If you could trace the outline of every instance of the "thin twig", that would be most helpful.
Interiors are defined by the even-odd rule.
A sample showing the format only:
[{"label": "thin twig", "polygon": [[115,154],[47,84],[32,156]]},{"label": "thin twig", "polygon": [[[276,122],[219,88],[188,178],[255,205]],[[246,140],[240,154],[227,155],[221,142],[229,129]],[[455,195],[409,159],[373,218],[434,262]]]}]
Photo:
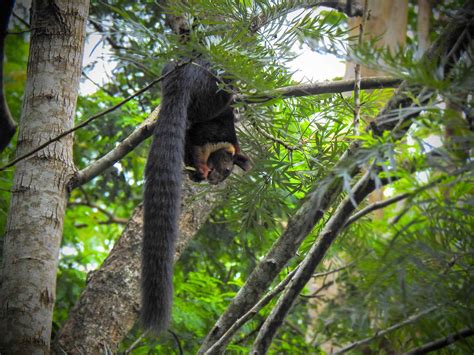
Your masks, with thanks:
[{"label": "thin twig", "polygon": [[85,206],[94,209],[96,209],[103,214],[109,218],[107,219],[109,220],[100,222],[98,223],[107,224],[117,223],[120,224],[125,224],[127,223],[129,219],[127,218],[123,218],[117,217],[106,209],[102,207],[92,203],[88,202],[71,202],[67,204],[70,206]]},{"label": "thin twig", "polygon": [[131,344],[129,348],[128,348],[124,351],[124,355],[130,354],[136,347],[139,343],[146,335],[148,332],[149,331],[145,331]]},{"label": "thin twig", "polygon": [[352,266],[355,264],[355,261],[353,261],[348,264],[335,269],[324,272],[319,273],[315,273],[311,276],[313,276],[313,278],[320,277],[324,277],[343,270]]},{"label": "thin twig", "polygon": [[383,201],[378,201],[370,205],[356,213],[346,221],[345,228],[346,228],[351,224],[355,222],[364,216],[371,212],[388,206],[392,204],[402,200],[412,195],[414,193],[404,193]]},{"label": "thin twig", "polygon": [[336,282],[334,281],[329,281],[320,286],[320,287],[311,294],[310,295],[306,295],[300,294],[299,297],[307,299],[315,298],[319,297],[318,294],[322,291],[328,288],[334,284]]},{"label": "thin twig", "polygon": [[14,15],[12,16],[19,20],[22,24],[29,28],[30,26],[30,24],[23,19],[23,18],[18,15],[13,11],[12,14]]},{"label": "thin twig", "polygon": [[91,78],[89,77],[85,71],[86,70],[82,70],[82,75],[88,80],[95,86],[100,90],[104,91],[106,93],[110,96],[114,96],[114,95],[110,90],[106,89],[100,85]]},{"label": "thin twig", "polygon": [[[353,132],[354,136],[359,136],[360,115],[361,105],[360,99],[361,83],[361,65],[358,63],[356,63],[354,69],[355,76],[354,83],[354,109]],[[368,0],[365,0],[364,4],[364,8],[363,17],[359,27],[358,43],[360,47],[363,42],[363,38],[365,27],[367,20],[369,11],[368,8]]]},{"label": "thin twig", "polygon": [[179,338],[176,333],[168,329],[168,331],[173,337],[178,347],[178,349],[179,355],[183,355],[184,354]]},{"label": "thin twig", "polygon": [[345,347],[335,352],[334,355],[341,354],[360,346],[369,343],[374,340],[384,335],[397,329],[407,325],[415,322],[426,315],[432,312],[438,308],[438,306],[433,306],[423,311],[411,316],[405,320],[401,322],[395,324],[385,329],[378,331],[372,336],[358,341],[348,345]]}]

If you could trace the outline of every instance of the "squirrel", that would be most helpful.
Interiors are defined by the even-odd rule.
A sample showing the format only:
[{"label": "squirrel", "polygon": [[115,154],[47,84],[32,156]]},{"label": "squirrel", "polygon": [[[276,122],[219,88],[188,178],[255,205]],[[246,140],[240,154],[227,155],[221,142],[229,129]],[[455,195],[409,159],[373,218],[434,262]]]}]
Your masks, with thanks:
[{"label": "squirrel", "polygon": [[231,105],[233,95],[218,87],[218,80],[206,60],[199,59],[194,62],[179,66],[176,62],[167,63],[162,74],[167,74],[162,82],[162,99],[160,111],[145,169],[144,210],[144,234],[142,246],[141,285],[141,320],[143,327],[157,334],[167,329],[171,316],[173,289],[173,261],[176,241],[178,234],[178,223],[181,199],[182,161],[195,168],[190,177],[196,181],[208,180],[212,184],[216,184],[228,177],[235,163],[246,171],[250,166],[248,158],[241,154],[235,131],[235,117]]},{"label": "squirrel", "polygon": [[185,165],[190,166],[195,168],[195,172],[190,174],[191,180],[198,182],[207,179],[210,184],[217,184],[227,178],[232,171],[234,165],[238,165],[242,169],[247,172],[250,168],[249,159],[241,153],[235,130],[235,116],[233,108],[229,106],[223,112],[213,119],[208,121],[193,124],[186,137],[185,160]]}]

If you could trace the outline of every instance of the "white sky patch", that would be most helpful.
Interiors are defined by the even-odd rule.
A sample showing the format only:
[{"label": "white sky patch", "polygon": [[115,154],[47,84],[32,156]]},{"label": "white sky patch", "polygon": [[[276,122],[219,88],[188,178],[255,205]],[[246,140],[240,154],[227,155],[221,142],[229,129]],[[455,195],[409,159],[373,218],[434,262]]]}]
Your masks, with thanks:
[{"label": "white sky patch", "polygon": [[61,248],[61,254],[65,256],[72,256],[77,255],[77,250],[78,249],[67,246],[65,246]]},{"label": "white sky patch", "polygon": [[[86,39],[83,60],[83,68],[95,62],[95,64],[92,70],[86,72],[87,76],[100,86],[101,86],[108,82],[112,75],[112,70],[117,66],[116,62],[106,59],[112,53],[102,34],[96,33],[89,33]],[[95,92],[99,89],[95,84],[83,76],[80,85],[80,91],[81,95],[89,95]]]},{"label": "white sky patch", "polygon": [[322,54],[311,50],[305,43],[301,48],[294,48],[293,51],[300,55],[288,64],[291,71],[296,71],[293,75],[294,79],[303,83],[306,82],[310,82],[330,80],[336,77],[343,77],[345,70],[345,63],[341,61],[336,56],[329,54]]},{"label": "white sky patch", "polygon": [[[297,56],[293,61],[289,62],[289,70],[295,72],[293,75],[294,80],[303,83],[331,80],[335,78],[344,76],[345,67],[345,63],[332,54],[323,54],[313,51],[305,44],[301,45],[298,43],[291,49]],[[110,80],[113,76],[112,72],[118,63],[107,59],[111,54],[110,48],[102,35],[98,33],[90,33],[87,37],[84,50],[83,67],[95,63],[92,69],[86,72],[87,76],[100,86],[102,86]],[[95,84],[83,76],[80,85],[80,91],[81,95],[91,95],[99,89]]]}]

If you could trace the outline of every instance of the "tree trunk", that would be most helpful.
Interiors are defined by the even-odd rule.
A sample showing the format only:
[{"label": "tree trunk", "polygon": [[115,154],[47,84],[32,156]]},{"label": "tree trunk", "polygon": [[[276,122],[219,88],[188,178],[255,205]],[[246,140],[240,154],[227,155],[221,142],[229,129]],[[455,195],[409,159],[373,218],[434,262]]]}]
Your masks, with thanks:
[{"label": "tree trunk", "polygon": [[[364,30],[364,39],[369,40],[378,39],[375,46],[380,48],[385,47],[389,49],[392,53],[396,53],[400,47],[404,45],[406,41],[408,14],[408,0],[402,0],[385,1],[375,0],[368,0],[369,15]],[[360,17],[349,18],[350,37],[357,38],[359,32],[361,21]],[[374,76],[387,75],[382,71],[366,67],[362,65],[360,69],[361,77],[364,78]],[[369,198],[370,203],[384,200],[384,190],[381,188],[374,191]],[[344,79],[353,79],[355,75],[355,64],[347,61]],[[374,212],[374,216],[378,219],[383,218],[383,208]],[[357,3],[362,6],[364,5],[364,0],[358,0]],[[384,106],[385,102],[379,102],[380,109]],[[362,117],[366,121],[371,119]]]},{"label": "tree trunk", "polygon": [[418,0],[417,28],[418,48],[418,55],[421,57],[426,50],[430,44],[429,36],[430,26],[430,19],[432,11],[430,0]]},{"label": "tree trunk", "polygon": [[[402,47],[406,43],[406,38],[408,15],[408,0],[402,0],[384,1],[376,0],[368,0],[369,16],[364,31],[364,38],[371,40],[377,38],[376,47],[387,47],[393,53],[397,52],[398,48]],[[350,37],[356,38],[359,32],[359,26],[361,22],[361,17],[349,18]],[[366,67],[362,66],[361,71],[362,78],[366,77],[387,75],[379,70],[370,69]],[[347,62],[344,79],[350,79],[354,78],[354,63]],[[364,0],[358,0],[358,3],[363,5]]]},{"label": "tree trunk", "polygon": [[[74,138],[69,135],[17,164],[4,244],[3,267],[3,279],[1,293],[0,350],[2,354],[49,354],[53,310],[56,288],[56,275],[67,193],[65,185],[73,171],[72,145]],[[86,19],[88,14],[89,0],[35,0],[32,6],[32,33],[26,85],[18,138],[17,157],[73,126],[81,67]]]}]

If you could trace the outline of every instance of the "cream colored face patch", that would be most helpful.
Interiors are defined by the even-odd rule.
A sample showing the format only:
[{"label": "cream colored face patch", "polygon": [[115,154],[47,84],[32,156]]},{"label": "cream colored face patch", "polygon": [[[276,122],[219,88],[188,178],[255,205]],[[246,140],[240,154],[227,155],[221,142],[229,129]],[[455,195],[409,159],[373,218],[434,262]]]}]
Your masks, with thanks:
[{"label": "cream colored face patch", "polygon": [[195,148],[197,150],[204,156],[208,157],[211,154],[221,149],[225,149],[228,152],[234,156],[235,154],[235,148],[233,144],[226,142],[220,142],[218,143],[208,143],[203,146],[199,146]]}]

